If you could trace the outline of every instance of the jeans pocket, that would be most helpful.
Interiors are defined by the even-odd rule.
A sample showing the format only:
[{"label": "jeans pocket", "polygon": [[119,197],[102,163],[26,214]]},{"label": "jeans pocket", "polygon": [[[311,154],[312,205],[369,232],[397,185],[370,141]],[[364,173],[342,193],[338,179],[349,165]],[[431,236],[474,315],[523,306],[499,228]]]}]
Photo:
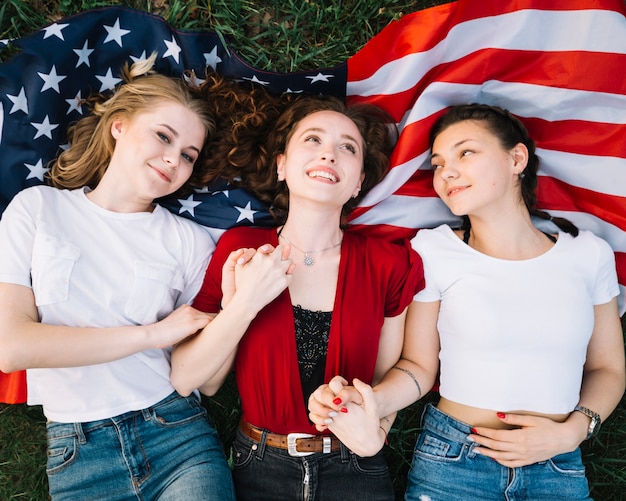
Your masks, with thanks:
[{"label": "jeans pocket", "polygon": [[47,460],[46,471],[48,475],[52,475],[61,471],[73,464],[78,456],[79,448],[77,437],[75,434],[60,436],[48,437]]},{"label": "jeans pocket", "polygon": [[376,476],[387,475],[389,470],[387,462],[382,452],[382,451],[371,457],[361,457],[351,453],[351,461],[355,471],[361,474]]},{"label": "jeans pocket", "polygon": [[205,419],[208,423],[207,411],[194,396],[185,397],[179,396],[175,396],[157,404],[152,407],[151,417],[154,423],[161,427],[166,428],[184,425],[199,419]]},{"label": "jeans pocket", "polygon": [[555,456],[547,461],[553,471],[565,476],[578,477],[585,477],[585,469],[581,459],[580,451],[578,449],[572,452],[562,454]]},{"label": "jeans pocket", "polygon": [[256,451],[258,450],[258,445],[246,439],[242,439],[239,435],[241,432],[237,429],[237,434],[232,445],[232,461],[233,467],[238,469],[246,467],[252,460]]},{"label": "jeans pocket", "polygon": [[448,462],[459,461],[466,446],[467,445],[457,441],[432,432],[427,429],[420,434],[415,447],[415,455],[432,461]]}]

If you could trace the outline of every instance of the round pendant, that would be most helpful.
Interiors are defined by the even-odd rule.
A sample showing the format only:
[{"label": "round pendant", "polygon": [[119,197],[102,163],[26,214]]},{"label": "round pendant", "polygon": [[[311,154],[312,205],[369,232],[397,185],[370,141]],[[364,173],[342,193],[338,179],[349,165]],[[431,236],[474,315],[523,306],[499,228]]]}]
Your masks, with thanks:
[{"label": "round pendant", "polygon": [[304,262],[305,266],[311,266],[314,264],[314,260],[310,255],[306,255],[306,253],[304,257]]}]

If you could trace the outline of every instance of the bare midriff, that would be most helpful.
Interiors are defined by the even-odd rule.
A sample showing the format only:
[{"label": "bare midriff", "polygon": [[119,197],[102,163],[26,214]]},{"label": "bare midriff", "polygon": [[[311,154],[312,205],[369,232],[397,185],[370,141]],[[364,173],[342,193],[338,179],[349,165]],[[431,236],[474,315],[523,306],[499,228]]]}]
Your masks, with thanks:
[{"label": "bare midriff", "polygon": [[[438,409],[452,417],[473,427],[487,427],[497,429],[509,429],[514,427],[507,424],[497,417],[497,411],[469,406],[448,400],[442,396],[437,406]],[[546,417],[556,422],[564,422],[570,414],[545,414],[520,410],[508,410],[500,412]]]}]

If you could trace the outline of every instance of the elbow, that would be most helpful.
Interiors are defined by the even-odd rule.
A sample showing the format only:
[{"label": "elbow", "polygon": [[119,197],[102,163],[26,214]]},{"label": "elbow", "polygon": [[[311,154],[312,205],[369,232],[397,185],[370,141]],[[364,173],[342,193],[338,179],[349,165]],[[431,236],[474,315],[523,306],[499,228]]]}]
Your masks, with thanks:
[{"label": "elbow", "polygon": [[0,371],[7,373],[23,370],[27,368],[24,363],[20,363],[19,358],[16,353],[7,342],[2,342],[2,348],[0,351]]},{"label": "elbow", "polygon": [[174,388],[181,396],[186,397],[190,395],[196,388],[191,388],[187,381],[179,375],[177,371],[172,371],[170,377],[171,383]]}]

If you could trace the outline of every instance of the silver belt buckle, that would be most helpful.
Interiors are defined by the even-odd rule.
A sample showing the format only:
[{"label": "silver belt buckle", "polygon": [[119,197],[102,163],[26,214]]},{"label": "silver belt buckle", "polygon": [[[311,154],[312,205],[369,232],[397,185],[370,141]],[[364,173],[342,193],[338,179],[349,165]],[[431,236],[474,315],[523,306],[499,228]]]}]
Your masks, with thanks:
[{"label": "silver belt buckle", "polygon": [[301,433],[291,433],[287,435],[288,452],[290,456],[295,457],[300,457],[309,456],[315,452],[303,452],[297,451],[296,444],[297,439],[304,438],[312,438],[315,436],[311,434]]}]

